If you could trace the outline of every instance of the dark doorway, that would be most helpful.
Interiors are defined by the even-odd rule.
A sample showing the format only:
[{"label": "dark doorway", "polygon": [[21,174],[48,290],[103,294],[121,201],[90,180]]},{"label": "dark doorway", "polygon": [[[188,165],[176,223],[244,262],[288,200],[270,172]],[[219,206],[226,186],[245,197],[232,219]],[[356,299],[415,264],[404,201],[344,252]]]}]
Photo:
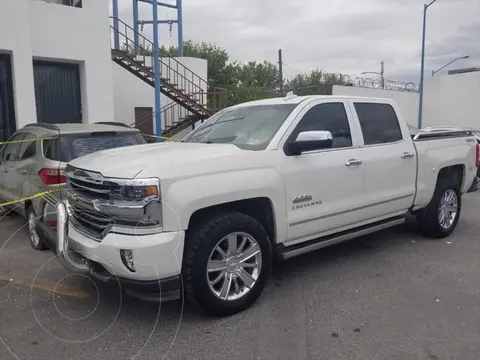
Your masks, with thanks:
[{"label": "dark doorway", "polygon": [[[140,130],[141,134],[153,134],[153,107],[135,107],[135,127]],[[151,140],[155,141],[155,138],[149,137],[144,137],[146,141],[151,141]]]},{"label": "dark doorway", "polygon": [[82,123],[80,79],[79,64],[70,64],[40,61],[34,60],[33,62],[37,120],[40,123]]},{"label": "dark doorway", "polygon": [[16,130],[16,123],[15,116],[12,73],[11,58],[10,54],[0,54],[0,141],[6,141]]}]

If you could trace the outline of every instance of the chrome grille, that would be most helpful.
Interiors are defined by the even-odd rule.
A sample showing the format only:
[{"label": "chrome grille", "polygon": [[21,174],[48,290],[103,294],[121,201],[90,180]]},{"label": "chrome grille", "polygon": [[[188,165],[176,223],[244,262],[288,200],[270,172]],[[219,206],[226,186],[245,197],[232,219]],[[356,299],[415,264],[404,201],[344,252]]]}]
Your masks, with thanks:
[{"label": "chrome grille", "polygon": [[101,213],[95,211],[91,211],[79,206],[72,205],[70,208],[72,218],[74,222],[78,227],[89,235],[98,239],[103,238],[105,234],[113,225],[113,220]]},{"label": "chrome grille", "polygon": [[101,174],[82,170],[67,166],[65,173],[67,176],[67,187],[66,191],[70,206],[70,215],[73,225],[79,230],[100,241],[110,230],[113,226],[114,222],[112,218],[108,214],[98,211],[93,204],[97,199],[106,200],[110,200],[110,197],[114,194],[116,189],[120,189],[119,185],[104,178]]},{"label": "chrome grille", "polygon": [[69,218],[76,229],[95,239],[100,241],[111,231],[136,234],[140,231],[146,231],[155,232],[161,226],[162,214],[161,204],[158,198],[145,198],[135,202],[122,198],[121,191],[127,187],[144,186],[150,184],[160,187],[158,179],[129,179],[105,178],[99,173],[76,168],[68,165],[65,171],[67,179],[67,185],[65,190],[69,204]]}]

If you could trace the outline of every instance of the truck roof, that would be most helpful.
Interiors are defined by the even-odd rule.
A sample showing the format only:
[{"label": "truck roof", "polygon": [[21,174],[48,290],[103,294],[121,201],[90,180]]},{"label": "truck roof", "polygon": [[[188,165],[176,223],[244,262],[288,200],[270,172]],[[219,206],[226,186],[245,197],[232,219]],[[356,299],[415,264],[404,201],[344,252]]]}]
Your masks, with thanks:
[{"label": "truck roof", "polygon": [[392,100],[387,98],[362,97],[358,96],[336,95],[312,95],[300,96],[287,94],[287,96],[252,101],[239,104],[234,106],[237,107],[263,105],[286,104],[298,104],[306,100],[313,100],[328,99],[335,100],[333,99],[350,100],[365,100],[372,101],[379,100],[383,101],[388,100]]}]

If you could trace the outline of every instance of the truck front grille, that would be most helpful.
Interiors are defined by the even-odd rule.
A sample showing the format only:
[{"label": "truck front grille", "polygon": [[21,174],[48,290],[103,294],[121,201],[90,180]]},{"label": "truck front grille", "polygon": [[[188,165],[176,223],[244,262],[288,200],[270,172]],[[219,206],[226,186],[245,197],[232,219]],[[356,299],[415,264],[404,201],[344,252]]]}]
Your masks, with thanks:
[{"label": "truck front grille", "polygon": [[67,185],[66,192],[68,197],[70,208],[70,213],[73,225],[79,230],[100,241],[108,234],[114,223],[114,220],[109,215],[96,210],[93,202],[98,199],[110,201],[120,189],[120,185],[103,178],[101,174],[82,170],[67,166],[65,173],[67,177]]},{"label": "truck front grille", "polygon": [[100,240],[107,234],[109,229],[113,226],[113,220],[104,215],[98,212],[88,210],[80,206],[76,205],[71,205],[70,209],[71,211],[71,216],[78,228],[92,237]]}]

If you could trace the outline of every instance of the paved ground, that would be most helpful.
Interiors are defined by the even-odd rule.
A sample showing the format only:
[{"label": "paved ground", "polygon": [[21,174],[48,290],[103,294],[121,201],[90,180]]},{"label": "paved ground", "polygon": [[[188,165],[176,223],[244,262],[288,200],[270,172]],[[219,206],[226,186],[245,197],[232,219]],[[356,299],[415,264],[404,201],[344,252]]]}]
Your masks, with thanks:
[{"label": "paved ground", "polygon": [[75,360],[90,359],[282,359],[455,360],[480,360],[480,194],[465,196],[462,218],[454,235],[446,240],[436,241],[418,237],[408,226],[384,232],[283,263],[275,270],[269,285],[258,303],[248,311],[229,318],[215,319],[202,316],[187,306],[182,313],[182,304],[175,302],[160,306],[119,296],[118,290],[98,287],[85,278],[69,275],[48,252],[34,252],[28,245],[25,227],[15,233],[23,223],[17,216],[0,220],[0,343],[0,359],[70,359]]}]

